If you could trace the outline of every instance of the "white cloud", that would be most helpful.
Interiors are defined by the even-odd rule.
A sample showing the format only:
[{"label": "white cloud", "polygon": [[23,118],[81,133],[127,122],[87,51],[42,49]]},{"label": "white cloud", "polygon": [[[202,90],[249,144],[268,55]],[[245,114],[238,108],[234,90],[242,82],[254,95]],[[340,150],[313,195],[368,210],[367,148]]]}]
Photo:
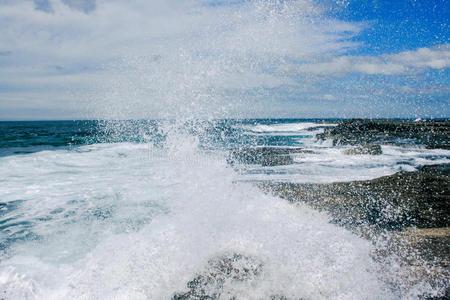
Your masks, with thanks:
[{"label": "white cloud", "polygon": [[[45,10],[36,10],[36,4],[30,1],[9,1],[0,6],[0,51],[11,55],[0,57],[0,82],[8,86],[35,90],[44,87],[39,98],[54,97],[54,90],[71,93],[76,89],[80,91],[77,97],[89,98],[89,105],[101,114],[120,114],[125,111],[131,116],[147,111],[149,115],[168,114],[175,106],[194,111],[210,111],[212,106],[228,105],[229,95],[239,95],[245,97],[266,95],[268,89],[297,84],[291,77],[276,71],[277,67],[293,61],[306,60],[325,53],[343,53],[348,49],[358,45],[348,40],[362,30],[363,25],[343,22],[326,18],[312,0],[282,1],[264,1],[224,2],[220,5],[211,5],[212,1],[200,0],[146,0],[124,1],[113,0],[87,1],[50,0],[40,5],[47,5]],[[47,100],[50,107],[53,101]],[[112,107],[118,111],[111,112]],[[90,92],[83,94],[84,89]]]},{"label": "white cloud", "polygon": [[427,71],[431,69],[436,70],[446,69],[450,67],[450,45],[446,44],[433,48],[422,48],[412,51],[407,51],[392,55],[370,56],[344,56],[334,57],[323,62],[311,63],[307,63],[300,65],[292,65],[283,70],[296,73],[299,72],[312,74],[329,75],[341,75],[349,73],[359,73],[371,75],[401,75],[414,74]]},{"label": "white cloud", "polygon": [[450,67],[450,44],[446,44],[435,48],[421,48],[415,51],[407,51],[394,55],[387,55],[385,59],[392,63],[396,63],[404,66],[408,68],[412,68],[421,70],[430,68],[433,69],[442,69]]},{"label": "white cloud", "polygon": [[236,107],[250,114],[258,109],[270,112],[274,107],[273,103],[288,98],[318,99],[331,101],[344,99],[336,86],[329,86],[320,79],[313,79],[314,75],[339,75],[351,73],[398,75],[421,72],[431,69],[449,68],[449,47],[422,49],[377,57],[345,56],[347,51],[362,46],[350,39],[363,31],[367,24],[345,22],[329,18],[313,0],[245,1],[223,1],[218,4],[208,0],[138,0],[130,1],[108,0],[42,0],[40,5],[44,10],[35,9],[40,6],[32,1],[0,1],[0,94],[0,109],[13,113],[14,103],[6,105],[6,101],[23,101],[17,107],[25,114],[27,108],[38,107],[56,111],[81,106],[80,111],[89,111],[100,117],[129,118],[159,117],[174,114],[204,114],[216,116],[236,111]]},{"label": "white cloud", "polygon": [[323,97],[324,100],[333,101],[339,100],[333,95],[329,94],[325,94]]}]

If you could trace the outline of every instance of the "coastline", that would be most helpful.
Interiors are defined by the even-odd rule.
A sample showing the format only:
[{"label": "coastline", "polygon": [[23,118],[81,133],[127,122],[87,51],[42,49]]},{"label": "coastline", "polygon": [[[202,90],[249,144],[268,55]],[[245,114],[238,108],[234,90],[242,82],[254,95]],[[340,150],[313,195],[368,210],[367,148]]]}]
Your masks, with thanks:
[{"label": "coastline", "polygon": [[[254,183],[265,192],[285,199],[295,205],[306,205],[329,215],[331,221],[370,241],[374,246],[373,258],[383,264],[397,264],[409,276],[402,282],[391,283],[392,288],[420,283],[443,287],[439,296],[421,295],[426,299],[447,299],[450,295],[450,270],[448,260],[450,256],[450,163],[439,163],[432,165],[423,165],[414,171],[402,171],[368,180],[357,180],[345,182],[321,183],[297,183],[266,180]],[[404,147],[406,152],[410,146],[421,146],[427,149],[449,149],[450,120],[381,120],[354,119],[339,121],[336,127],[324,127],[324,132],[317,134],[315,138],[319,141],[331,140],[333,146],[352,146],[341,152],[346,155],[382,155],[381,145],[392,145]],[[231,151],[228,160],[229,165],[243,164],[258,165],[265,167],[289,165],[295,163],[292,156],[298,154],[306,155],[314,153],[310,149],[298,148],[245,147]]]}]

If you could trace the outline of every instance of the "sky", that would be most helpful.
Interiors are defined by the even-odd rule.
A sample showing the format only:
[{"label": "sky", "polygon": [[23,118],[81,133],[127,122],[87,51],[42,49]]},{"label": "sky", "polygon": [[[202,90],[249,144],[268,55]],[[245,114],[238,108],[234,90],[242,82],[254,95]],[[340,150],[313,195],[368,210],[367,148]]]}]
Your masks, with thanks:
[{"label": "sky", "polygon": [[450,85],[449,0],[443,0],[202,0],[0,0],[0,120],[183,118],[221,118],[225,117],[254,118],[276,117],[299,118],[348,118],[352,117],[439,118],[450,116]]}]

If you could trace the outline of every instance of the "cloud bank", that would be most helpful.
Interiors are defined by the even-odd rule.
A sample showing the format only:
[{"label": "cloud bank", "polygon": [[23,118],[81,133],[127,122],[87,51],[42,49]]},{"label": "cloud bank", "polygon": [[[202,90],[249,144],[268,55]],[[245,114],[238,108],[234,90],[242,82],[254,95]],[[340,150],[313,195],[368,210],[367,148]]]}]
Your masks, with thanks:
[{"label": "cloud bank", "polygon": [[432,70],[443,70],[450,67],[450,45],[446,44],[438,47],[430,48],[422,48],[412,51],[405,51],[397,54],[383,55],[377,57],[365,56],[344,56],[334,57],[324,62],[310,63],[289,67],[298,72],[328,75],[344,75],[350,73],[358,73],[372,75],[408,75],[415,74]]},{"label": "cloud bank", "polygon": [[[449,66],[449,47],[446,45],[375,57],[349,56],[348,52],[365,46],[352,40],[369,25],[362,23],[341,21],[327,16],[325,7],[312,0],[271,1],[145,0],[126,1],[110,0],[52,0],[16,1],[2,0],[0,4],[0,118],[15,115],[25,118],[91,117],[110,118],[143,118],[170,117],[184,115],[217,117],[228,116],[308,116],[326,111],[321,102],[337,103],[341,100],[349,100],[348,109],[352,112],[353,99],[360,99],[369,90],[380,98],[395,89],[395,100],[420,88],[414,85],[406,92],[369,79],[355,87],[352,81],[334,79],[349,74],[397,76],[416,75],[435,70],[446,70]],[[392,82],[393,85],[409,86],[408,82]],[[446,93],[446,87],[441,85],[440,93]]]}]

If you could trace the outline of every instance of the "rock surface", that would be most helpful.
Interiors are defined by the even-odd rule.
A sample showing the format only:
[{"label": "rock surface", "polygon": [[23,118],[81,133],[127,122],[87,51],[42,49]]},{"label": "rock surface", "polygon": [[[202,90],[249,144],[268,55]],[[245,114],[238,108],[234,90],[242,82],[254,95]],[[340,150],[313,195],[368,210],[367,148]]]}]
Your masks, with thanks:
[{"label": "rock surface", "polygon": [[434,288],[433,294],[425,290],[419,299],[450,299],[450,267],[448,259],[450,256],[450,227],[443,228],[427,228],[423,229],[413,228],[408,228],[404,230],[391,232],[378,237],[375,243],[376,249],[373,257],[383,265],[391,265],[400,266],[402,271],[401,276],[397,277],[398,282],[391,282],[392,286],[396,287],[420,285],[425,283]]},{"label": "rock surface", "polygon": [[[450,164],[422,166],[416,172],[402,172],[370,180],[321,184],[303,184],[268,182],[256,183],[265,191],[274,194],[294,203],[304,203],[318,210],[327,212],[332,221],[371,241],[375,246],[374,259],[380,261],[382,265],[398,265],[401,271],[398,282],[392,282],[393,291],[401,287],[425,283],[440,289],[439,294],[423,294],[422,299],[450,299],[450,270],[448,260],[450,256]],[[424,145],[428,148],[450,149],[450,120],[409,121],[391,120],[356,120],[341,121],[335,128],[326,127],[323,134],[316,135],[318,139],[332,139],[334,145],[351,145],[355,147],[342,151],[348,155],[378,155],[383,153],[380,145],[388,144],[403,145]],[[231,164],[256,164],[264,166],[286,165],[294,163],[293,158],[297,153],[315,153],[301,148],[272,148],[268,147],[244,148],[232,150],[227,161]],[[192,299],[209,299],[207,298],[188,298]]]},{"label": "rock surface", "polygon": [[328,211],[334,222],[348,227],[363,226],[368,226],[375,229],[399,230],[410,226],[415,226],[421,228],[444,227],[449,226],[450,206],[450,183],[449,178],[450,164],[425,166],[414,172],[401,172],[388,176],[377,178],[372,180],[323,184],[265,183],[259,184],[263,189],[274,193],[292,202],[305,202],[317,209]]},{"label": "rock surface", "polygon": [[450,208],[450,164],[424,166],[415,172],[400,172],[389,176],[363,181],[323,184],[263,183],[258,184],[262,189],[286,199],[294,203],[305,203],[314,208],[328,213],[334,222],[372,241],[375,246],[374,258],[384,265],[393,265],[401,270],[400,282],[389,282],[394,289],[407,286],[411,287],[420,283],[426,283],[441,289],[438,295],[424,294],[422,299],[449,299],[450,291],[450,271],[448,258],[450,257],[450,228],[449,224]]},{"label": "rock surface", "polygon": [[337,127],[325,129],[324,133],[316,135],[317,139],[332,139],[334,145],[357,145],[370,143],[387,144],[407,144],[411,143],[424,145],[430,149],[434,149],[438,148],[445,149],[450,149],[450,119],[440,120],[430,120],[411,122],[413,121],[388,120],[352,119],[339,122]]},{"label": "rock surface", "polygon": [[301,148],[286,148],[264,147],[244,147],[242,148],[238,148],[231,151],[228,157],[227,162],[232,165],[237,163],[250,164],[255,164],[265,166],[269,166],[286,165],[294,163],[293,157],[291,156],[292,154],[307,153],[314,153],[310,150],[306,150]]},{"label": "rock surface", "polygon": [[[199,274],[193,279],[187,283],[187,287],[189,290],[187,292],[177,293],[172,297],[172,300],[202,299],[218,299],[224,296],[224,287],[233,283],[234,282],[241,282],[250,280],[259,275],[262,271],[263,266],[261,262],[251,257],[250,257],[235,253],[230,255],[226,255],[212,259],[208,262],[208,266],[205,271]],[[235,295],[226,295],[225,299],[236,299]]]},{"label": "rock surface", "polygon": [[343,151],[343,154],[350,155],[366,155],[364,154],[373,155],[380,155],[382,154],[382,150],[380,145],[376,144],[365,144],[363,145],[357,146]]}]

